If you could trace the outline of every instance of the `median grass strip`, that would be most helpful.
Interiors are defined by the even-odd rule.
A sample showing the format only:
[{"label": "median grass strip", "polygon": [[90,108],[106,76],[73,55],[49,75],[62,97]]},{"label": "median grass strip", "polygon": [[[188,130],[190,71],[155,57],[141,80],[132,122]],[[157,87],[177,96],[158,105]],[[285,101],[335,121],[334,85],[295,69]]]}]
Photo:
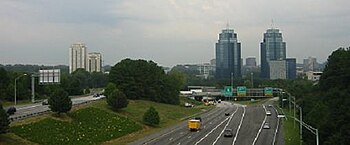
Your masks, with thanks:
[{"label": "median grass strip", "polygon": [[37,122],[25,125],[15,126],[11,128],[11,132],[12,132],[25,139],[41,144],[72,144],[77,145],[96,144],[113,139],[113,138],[117,138],[130,133],[141,129],[142,127],[133,121],[127,118],[92,107],[88,107],[74,112],[67,115],[72,118],[72,121],[62,121],[50,118],[43,119]]},{"label": "median grass strip", "polygon": [[284,131],[285,145],[295,145],[300,143],[299,128],[299,124],[300,123],[296,122],[294,127],[294,119],[292,117],[292,112],[288,112],[290,111],[287,109],[283,109],[283,110],[288,118],[287,120],[284,120],[283,127],[284,127]]}]

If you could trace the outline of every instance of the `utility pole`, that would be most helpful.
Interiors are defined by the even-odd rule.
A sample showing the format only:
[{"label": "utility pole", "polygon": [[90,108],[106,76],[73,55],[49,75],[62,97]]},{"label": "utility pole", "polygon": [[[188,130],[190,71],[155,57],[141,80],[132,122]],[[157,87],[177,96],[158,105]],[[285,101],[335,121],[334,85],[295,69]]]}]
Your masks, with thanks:
[{"label": "utility pole", "polygon": [[302,145],[303,140],[302,142],[303,139],[302,138],[302,123],[303,125],[302,116],[302,107],[299,106],[300,111],[299,115],[300,113],[300,145]]},{"label": "utility pole", "polygon": [[253,77],[253,72],[251,72],[251,78],[252,88],[254,88]]},{"label": "utility pole", "polygon": [[232,97],[233,99],[233,72],[231,72],[231,86],[232,96],[230,98]]}]

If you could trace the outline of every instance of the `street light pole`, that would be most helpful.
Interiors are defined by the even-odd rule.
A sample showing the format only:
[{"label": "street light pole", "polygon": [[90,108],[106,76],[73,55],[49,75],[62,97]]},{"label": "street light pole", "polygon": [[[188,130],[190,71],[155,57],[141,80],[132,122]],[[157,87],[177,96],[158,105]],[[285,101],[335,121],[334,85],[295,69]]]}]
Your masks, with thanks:
[{"label": "street light pole", "polygon": [[16,78],[15,79],[15,87],[14,85],[15,90],[14,88],[15,92],[14,100],[15,106],[17,103],[17,89],[16,84],[17,86],[17,80],[23,76],[26,76],[28,74],[24,74],[22,75],[21,75]]},{"label": "street light pole", "polygon": [[299,106],[300,111],[299,115],[300,113],[300,145],[302,145],[303,140],[302,142],[303,139],[302,138],[302,123],[303,125],[302,116],[302,107]]},{"label": "street light pole", "polygon": [[252,88],[254,88],[253,77],[253,72],[251,72],[251,76]]}]

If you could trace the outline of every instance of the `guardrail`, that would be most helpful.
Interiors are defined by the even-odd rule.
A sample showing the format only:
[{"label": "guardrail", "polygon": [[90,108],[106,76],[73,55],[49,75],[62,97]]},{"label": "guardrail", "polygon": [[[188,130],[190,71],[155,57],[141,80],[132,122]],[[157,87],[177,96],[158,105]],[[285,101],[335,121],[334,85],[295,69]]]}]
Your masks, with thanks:
[{"label": "guardrail", "polygon": [[[9,119],[11,122],[22,120],[33,117],[45,114],[51,112],[51,110],[49,109],[47,110],[41,111],[32,113],[26,114],[15,116],[10,116]],[[72,105],[73,106],[77,106],[90,103],[101,99],[94,99],[96,100],[89,100],[82,102],[77,103]],[[104,98],[100,98],[102,99]]]}]

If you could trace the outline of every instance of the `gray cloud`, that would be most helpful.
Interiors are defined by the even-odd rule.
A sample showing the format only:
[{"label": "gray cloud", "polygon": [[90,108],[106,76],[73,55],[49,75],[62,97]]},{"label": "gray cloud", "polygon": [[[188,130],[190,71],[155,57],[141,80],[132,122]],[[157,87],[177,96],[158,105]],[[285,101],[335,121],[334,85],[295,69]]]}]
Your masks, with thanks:
[{"label": "gray cloud", "polygon": [[274,26],[281,29],[284,39],[287,43],[287,56],[296,57],[300,63],[302,58],[310,56],[316,57],[321,61],[325,61],[329,54],[340,46],[346,47],[350,45],[350,30],[348,25],[350,21],[350,11],[347,7],[350,3],[346,0],[255,0],[251,1],[241,0],[237,1],[227,0],[107,0],[62,0],[58,1],[36,0],[1,0],[0,5],[0,52],[0,63],[26,63],[49,64],[68,64],[68,46],[77,41],[82,41],[86,43],[89,51],[99,51],[103,53],[106,64],[114,64],[125,57],[151,59],[163,65],[170,66],[180,63],[198,63],[207,62],[215,56],[214,45],[221,30],[226,27],[227,21],[238,34],[238,38],[242,45],[242,57],[253,56],[259,57],[259,44],[262,40],[262,35],[271,24],[271,18],[275,22]]}]

